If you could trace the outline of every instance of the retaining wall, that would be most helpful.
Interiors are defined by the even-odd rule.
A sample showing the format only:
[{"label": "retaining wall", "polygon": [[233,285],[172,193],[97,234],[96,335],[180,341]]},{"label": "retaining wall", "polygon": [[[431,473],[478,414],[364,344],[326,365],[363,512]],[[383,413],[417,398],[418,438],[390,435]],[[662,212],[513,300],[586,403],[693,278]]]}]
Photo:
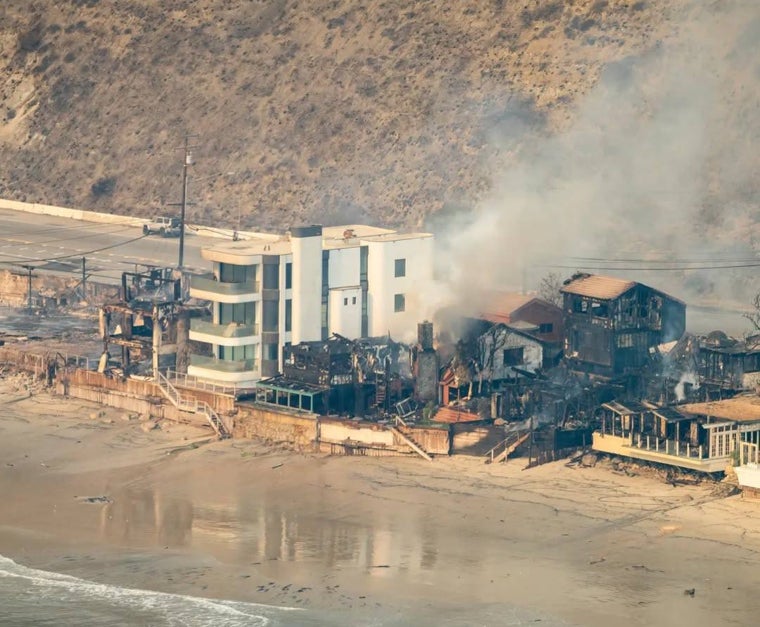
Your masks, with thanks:
[{"label": "retaining wall", "polygon": [[317,439],[318,427],[317,415],[308,412],[280,410],[274,410],[270,407],[262,404],[248,403],[238,406],[238,412],[235,418],[234,437],[249,438],[257,438],[271,443],[286,444],[299,450],[314,450]]}]

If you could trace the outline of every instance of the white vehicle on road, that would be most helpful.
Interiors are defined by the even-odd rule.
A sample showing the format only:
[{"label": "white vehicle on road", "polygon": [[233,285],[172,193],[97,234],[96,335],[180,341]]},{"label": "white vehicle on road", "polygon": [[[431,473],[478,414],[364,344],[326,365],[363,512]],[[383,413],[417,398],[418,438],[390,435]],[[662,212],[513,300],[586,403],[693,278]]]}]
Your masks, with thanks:
[{"label": "white vehicle on road", "polygon": [[181,227],[181,222],[179,217],[168,217],[162,216],[160,217],[156,217],[150,222],[143,225],[143,235],[157,234],[163,237],[177,237],[180,235]]}]

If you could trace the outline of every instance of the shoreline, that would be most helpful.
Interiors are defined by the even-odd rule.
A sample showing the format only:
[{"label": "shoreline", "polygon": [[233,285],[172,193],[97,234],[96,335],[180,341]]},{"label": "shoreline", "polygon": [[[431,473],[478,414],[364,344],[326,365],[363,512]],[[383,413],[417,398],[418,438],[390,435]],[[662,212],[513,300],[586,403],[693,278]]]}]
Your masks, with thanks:
[{"label": "shoreline", "polygon": [[466,457],[439,458],[431,463],[422,460],[300,455],[240,439],[197,445],[207,432],[185,425],[165,424],[163,429],[145,432],[136,421],[123,420],[123,412],[46,394],[24,398],[4,379],[0,396],[0,489],[7,505],[0,509],[0,554],[30,566],[114,585],[197,596],[348,613],[384,610],[402,614],[469,608],[474,611],[504,604],[546,619],[593,627],[626,620],[635,625],[689,623],[696,626],[751,622],[758,609],[754,586],[754,563],[760,550],[760,523],[754,503],[711,496],[711,484],[673,487],[648,476],[617,475],[607,467],[572,468],[559,461],[523,471],[524,459],[491,466]]}]

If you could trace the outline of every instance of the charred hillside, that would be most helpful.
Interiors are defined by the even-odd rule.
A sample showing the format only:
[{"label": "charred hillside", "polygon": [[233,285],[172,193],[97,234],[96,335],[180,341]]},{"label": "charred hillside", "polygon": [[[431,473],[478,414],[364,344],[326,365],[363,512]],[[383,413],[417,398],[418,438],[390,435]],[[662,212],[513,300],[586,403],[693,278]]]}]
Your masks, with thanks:
[{"label": "charred hillside", "polygon": [[360,220],[419,228],[431,214],[473,207],[493,186],[497,174],[523,158],[526,146],[571,124],[580,98],[595,86],[605,66],[646,54],[678,33],[677,25],[684,16],[684,0],[621,1],[617,0],[401,2],[363,3],[340,0],[267,0],[178,0],[169,5],[155,0],[62,0],[58,2],[7,0],[0,9],[0,65],[5,78],[0,97],[0,197],[146,216],[179,198],[182,141],[186,132],[196,134],[192,218],[222,225],[267,227],[314,221],[326,223]]}]

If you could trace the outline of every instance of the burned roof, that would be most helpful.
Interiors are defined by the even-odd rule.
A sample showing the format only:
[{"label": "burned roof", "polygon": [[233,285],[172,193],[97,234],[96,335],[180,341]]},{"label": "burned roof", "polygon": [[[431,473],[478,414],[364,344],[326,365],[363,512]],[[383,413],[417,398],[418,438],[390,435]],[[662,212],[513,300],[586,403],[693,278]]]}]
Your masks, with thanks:
[{"label": "burned roof", "polygon": [[324,386],[316,385],[291,379],[282,375],[278,375],[275,377],[259,380],[254,387],[259,388],[301,393],[310,394],[318,394],[329,390],[331,388]]},{"label": "burned roof", "polygon": [[581,273],[574,276],[566,282],[560,290],[560,292],[604,300],[609,300],[617,298],[632,288],[636,286],[636,282],[619,278],[597,275],[593,275]]},{"label": "burned roof", "polygon": [[634,401],[627,401],[625,405],[616,401],[610,401],[601,405],[602,407],[611,411],[619,415],[628,415],[645,413],[652,410],[650,408]]},{"label": "burned roof", "polygon": [[750,336],[743,340],[736,339],[727,335],[721,331],[713,331],[703,338],[700,339],[700,348],[706,350],[719,353],[741,355],[748,354],[752,354],[760,352],[760,336],[756,335]]},{"label": "burned roof", "polygon": [[739,422],[751,422],[760,421],[760,397],[756,394],[746,394],[723,400],[679,405],[678,411],[693,415],[699,415]]},{"label": "burned roof", "polygon": [[680,413],[676,408],[670,407],[654,407],[649,411],[654,415],[664,420],[668,423],[682,422],[691,418],[690,416]]}]

